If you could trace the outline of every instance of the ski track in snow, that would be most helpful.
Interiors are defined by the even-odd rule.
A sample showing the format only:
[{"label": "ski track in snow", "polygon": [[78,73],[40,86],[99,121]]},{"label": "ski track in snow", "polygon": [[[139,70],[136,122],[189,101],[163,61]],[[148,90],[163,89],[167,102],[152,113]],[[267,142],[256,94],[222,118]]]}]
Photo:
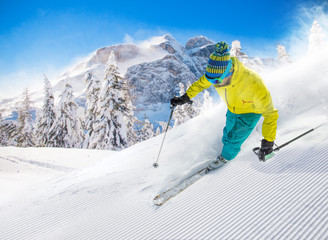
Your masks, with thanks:
[{"label": "ski track in snow", "polygon": [[324,239],[328,239],[327,220],[327,177],[328,167],[326,163],[328,153],[327,140],[323,143],[305,147],[301,144],[295,144],[284,151],[279,152],[275,158],[265,163],[259,163],[245,159],[255,160],[252,152],[244,153],[240,158],[230,162],[223,168],[207,175],[161,207],[157,207],[152,204],[152,196],[146,192],[144,196],[140,194],[140,187],[137,179],[135,185],[112,184],[115,180],[115,174],[106,176],[86,182],[79,183],[60,193],[29,205],[14,205],[0,209],[1,218],[0,223],[0,239],[7,239]]},{"label": "ski track in snow", "polygon": [[16,163],[21,162],[26,163],[39,167],[47,168],[58,171],[65,172],[69,172],[73,170],[73,168],[70,168],[57,165],[48,163],[41,162],[33,160],[26,160],[16,157],[1,157],[0,155],[0,159],[6,160],[12,162],[12,163]]}]

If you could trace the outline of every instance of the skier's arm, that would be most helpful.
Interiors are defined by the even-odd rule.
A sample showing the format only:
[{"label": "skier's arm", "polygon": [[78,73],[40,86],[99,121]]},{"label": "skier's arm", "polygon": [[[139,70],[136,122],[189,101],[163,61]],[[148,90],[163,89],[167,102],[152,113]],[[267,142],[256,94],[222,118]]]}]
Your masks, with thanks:
[{"label": "skier's arm", "polygon": [[258,87],[257,96],[255,97],[255,101],[254,103],[256,108],[260,110],[264,119],[262,127],[262,134],[265,140],[272,142],[275,140],[276,136],[277,125],[277,121],[279,116],[278,114],[278,110],[274,108],[272,101],[271,95],[267,88],[265,86],[261,81]]},{"label": "skier's arm", "polygon": [[203,91],[203,90],[208,88],[212,85],[205,77],[205,75],[204,75],[200,78],[190,86],[186,92],[186,93],[190,99],[194,97],[199,93]]}]

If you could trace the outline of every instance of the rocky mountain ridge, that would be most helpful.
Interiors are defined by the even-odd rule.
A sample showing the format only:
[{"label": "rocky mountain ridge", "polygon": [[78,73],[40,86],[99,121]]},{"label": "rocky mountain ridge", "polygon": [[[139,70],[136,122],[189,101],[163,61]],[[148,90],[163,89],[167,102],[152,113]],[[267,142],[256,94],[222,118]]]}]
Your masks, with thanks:
[{"label": "rocky mountain ridge", "polygon": [[[134,99],[134,103],[136,107],[135,112],[140,116],[150,117],[151,122],[160,121],[163,114],[162,109],[172,96],[179,95],[179,83],[182,82],[186,87],[188,83],[194,82],[203,74],[206,67],[209,55],[214,51],[215,46],[215,42],[203,36],[194,37],[188,40],[184,46],[171,36],[169,34],[162,36],[153,38],[148,41],[136,44],[119,44],[101,48],[97,50],[80,63],[69,69],[58,78],[57,82],[53,87],[55,95],[55,101],[57,101],[67,82],[71,85],[78,103],[83,107],[85,100],[84,91],[87,85],[83,80],[85,75],[90,71],[97,78],[101,80],[104,79],[104,75],[105,65],[111,52],[114,52],[118,67],[122,75],[130,87],[130,91]],[[240,59],[246,64],[249,63],[257,70],[263,68],[267,63],[272,64],[273,60],[263,60],[259,58],[250,58],[245,54],[244,58]],[[10,112],[15,112],[18,100],[17,98],[0,100],[0,109],[4,109]],[[42,92],[36,93],[31,89],[31,99],[36,109],[42,107],[43,96]]]}]

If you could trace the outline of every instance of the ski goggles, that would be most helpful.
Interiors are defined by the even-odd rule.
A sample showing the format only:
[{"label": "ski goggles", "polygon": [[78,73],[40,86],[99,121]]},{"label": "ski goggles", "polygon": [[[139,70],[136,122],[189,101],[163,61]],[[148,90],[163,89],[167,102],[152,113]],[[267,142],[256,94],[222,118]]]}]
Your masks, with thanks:
[{"label": "ski goggles", "polygon": [[233,73],[231,72],[230,74],[230,72],[232,65],[232,61],[230,60],[227,67],[225,71],[220,77],[221,78],[213,78],[209,77],[206,73],[205,76],[206,78],[211,84],[216,85],[221,84],[223,82],[224,78],[225,78],[231,75]]}]

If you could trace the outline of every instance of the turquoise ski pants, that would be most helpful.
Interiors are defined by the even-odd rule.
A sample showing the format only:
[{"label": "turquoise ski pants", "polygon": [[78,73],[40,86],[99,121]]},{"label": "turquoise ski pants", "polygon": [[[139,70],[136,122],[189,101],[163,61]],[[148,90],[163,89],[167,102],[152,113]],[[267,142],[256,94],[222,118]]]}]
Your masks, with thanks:
[{"label": "turquoise ski pants", "polygon": [[234,114],[228,110],[226,116],[226,125],[223,130],[223,138],[222,136],[223,147],[221,155],[227,160],[231,160],[235,158],[241,149],[241,146],[251,133],[257,124],[259,120],[262,115],[253,113],[241,114]]}]

